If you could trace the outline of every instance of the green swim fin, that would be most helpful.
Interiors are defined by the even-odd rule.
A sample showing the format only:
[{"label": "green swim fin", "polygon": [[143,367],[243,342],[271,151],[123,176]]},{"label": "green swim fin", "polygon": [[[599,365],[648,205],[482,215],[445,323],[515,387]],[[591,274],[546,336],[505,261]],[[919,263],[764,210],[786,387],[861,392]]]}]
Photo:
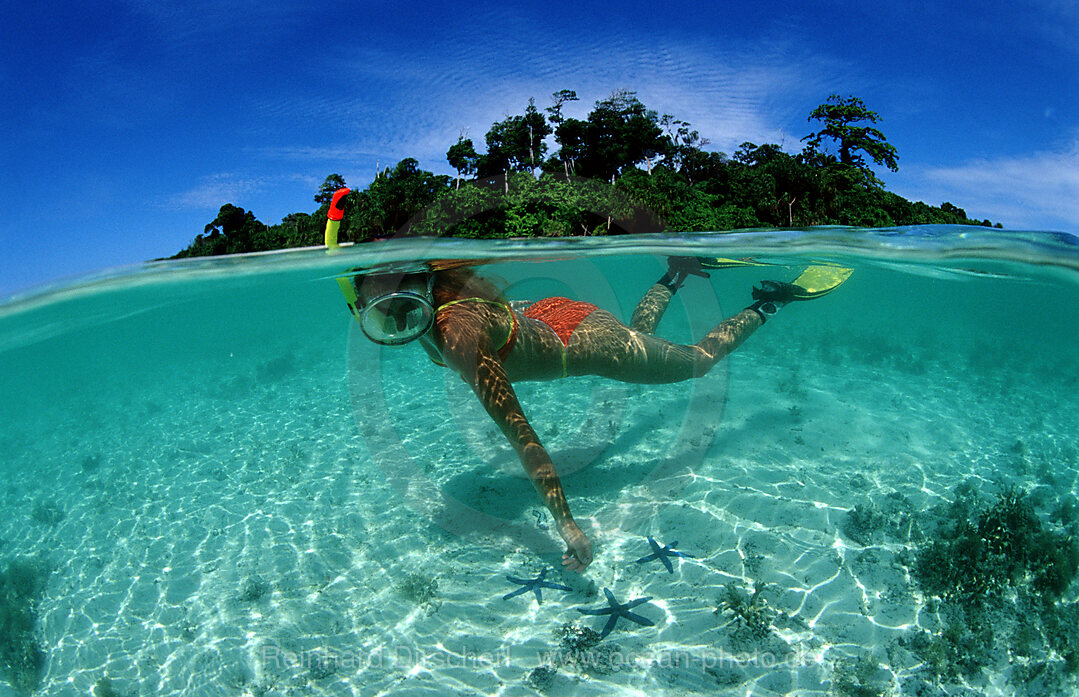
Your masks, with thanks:
[{"label": "green swim fin", "polygon": [[853,273],[852,269],[836,265],[814,265],[806,268],[801,275],[790,283],[796,288],[793,300],[807,300],[820,297],[834,290],[844,283]]}]

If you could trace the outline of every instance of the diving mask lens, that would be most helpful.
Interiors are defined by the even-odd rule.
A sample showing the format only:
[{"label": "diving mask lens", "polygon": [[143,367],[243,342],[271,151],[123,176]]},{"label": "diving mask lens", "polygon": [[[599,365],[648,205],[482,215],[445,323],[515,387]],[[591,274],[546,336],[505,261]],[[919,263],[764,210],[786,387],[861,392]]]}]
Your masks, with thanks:
[{"label": "diving mask lens", "polygon": [[430,302],[419,294],[407,291],[399,291],[376,298],[363,308],[360,318],[361,329],[371,341],[385,345],[399,345],[415,340],[427,332],[434,323],[434,311]]}]

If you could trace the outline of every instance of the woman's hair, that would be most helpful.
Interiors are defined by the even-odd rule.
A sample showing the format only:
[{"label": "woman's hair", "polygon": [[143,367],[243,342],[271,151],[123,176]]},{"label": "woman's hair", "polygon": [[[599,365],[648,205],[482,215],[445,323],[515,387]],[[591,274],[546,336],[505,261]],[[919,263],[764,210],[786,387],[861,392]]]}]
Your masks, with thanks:
[{"label": "woman's hair", "polygon": [[465,266],[454,268],[448,268],[435,271],[435,280],[433,290],[436,296],[437,304],[441,305],[456,299],[477,297],[498,302],[505,302],[505,298],[500,288],[490,279],[477,275],[473,269]]}]

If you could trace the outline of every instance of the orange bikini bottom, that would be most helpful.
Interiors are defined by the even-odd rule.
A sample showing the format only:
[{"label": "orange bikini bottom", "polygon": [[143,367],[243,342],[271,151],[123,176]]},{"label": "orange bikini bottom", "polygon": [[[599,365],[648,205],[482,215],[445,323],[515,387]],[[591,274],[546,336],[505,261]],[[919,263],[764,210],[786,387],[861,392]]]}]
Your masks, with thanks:
[{"label": "orange bikini bottom", "polygon": [[571,336],[579,324],[598,307],[586,302],[576,301],[563,297],[551,297],[539,301],[531,305],[522,312],[523,316],[540,321],[549,326],[555,333],[566,347]]}]

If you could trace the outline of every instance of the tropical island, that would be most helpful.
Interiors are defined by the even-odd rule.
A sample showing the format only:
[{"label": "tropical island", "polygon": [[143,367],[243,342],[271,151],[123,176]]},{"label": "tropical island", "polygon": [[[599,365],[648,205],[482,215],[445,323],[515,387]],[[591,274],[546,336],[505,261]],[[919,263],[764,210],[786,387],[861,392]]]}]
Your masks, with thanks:
[{"label": "tropical island", "polygon": [[[632,91],[619,90],[599,101],[583,120],[564,116],[563,106],[579,99],[573,90],[560,90],[542,112],[531,99],[524,112],[494,123],[486,133],[484,154],[463,133],[445,154],[457,177],[424,171],[412,157],[380,171],[367,188],[349,193],[340,238],[357,242],[397,235],[429,235],[480,238],[554,237],[664,231],[683,232],[832,225],[878,227],[925,224],[994,225],[988,220],[971,220],[963,209],[946,202],[938,206],[908,200],[886,190],[869,163],[898,171],[898,153],[875,125],[881,118],[857,97],[832,95],[807,117],[818,128],[803,138],[803,151],[791,155],[775,144],[743,143],[733,155],[707,150],[708,141],[683,120],[648,109]],[[320,207],[312,213],[291,213],[275,226],[260,222],[252,212],[228,203],[178,257],[233,254],[322,244],[324,220],[333,192],[348,185],[338,173],[326,178],[313,199]]]}]

